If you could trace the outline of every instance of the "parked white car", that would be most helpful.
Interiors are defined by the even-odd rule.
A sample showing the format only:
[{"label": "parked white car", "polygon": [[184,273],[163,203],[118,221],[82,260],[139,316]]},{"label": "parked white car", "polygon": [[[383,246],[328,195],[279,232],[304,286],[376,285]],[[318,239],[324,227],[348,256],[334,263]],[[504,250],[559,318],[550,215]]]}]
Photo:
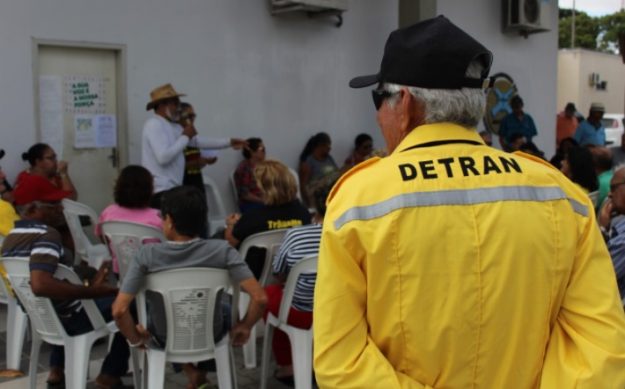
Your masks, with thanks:
[{"label": "parked white car", "polygon": [[625,114],[607,114],[607,113],[603,115],[602,123],[605,128],[606,140],[606,146],[610,147],[613,146],[621,146],[621,139],[624,132],[625,123],[624,122]]}]

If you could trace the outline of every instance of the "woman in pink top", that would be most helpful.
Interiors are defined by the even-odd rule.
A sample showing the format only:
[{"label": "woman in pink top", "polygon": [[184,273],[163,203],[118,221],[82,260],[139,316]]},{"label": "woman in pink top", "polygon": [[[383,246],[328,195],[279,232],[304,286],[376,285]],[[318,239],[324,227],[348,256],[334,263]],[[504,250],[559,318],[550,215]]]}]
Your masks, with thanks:
[{"label": "woman in pink top", "polygon": [[[114,190],[114,197],[115,203],[104,209],[101,214],[96,229],[96,235],[101,236],[101,229],[100,224],[107,221],[125,221],[143,224],[153,226],[160,229],[162,228],[162,221],[158,210],[149,207],[149,201],[153,191],[153,178],[150,172],[142,166],[134,165],[129,165],[122,170],[117,180]],[[113,257],[113,269],[116,274],[120,273],[117,258]]]}]

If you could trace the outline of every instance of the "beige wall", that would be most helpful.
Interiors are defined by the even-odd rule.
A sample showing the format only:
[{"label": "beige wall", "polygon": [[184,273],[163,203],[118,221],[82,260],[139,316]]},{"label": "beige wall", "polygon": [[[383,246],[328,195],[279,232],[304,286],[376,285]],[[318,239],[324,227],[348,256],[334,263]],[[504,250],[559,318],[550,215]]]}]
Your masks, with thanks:
[{"label": "beige wall", "polygon": [[[620,56],[581,49],[565,49],[559,50],[558,59],[558,110],[562,110],[568,101],[574,102],[580,112],[586,115],[591,102],[599,102],[605,104],[607,113],[623,113],[625,109],[625,67]],[[589,78],[592,73],[600,74],[600,80],[607,81],[607,90],[598,90],[589,84]]]},{"label": "beige wall", "polygon": [[558,54],[557,95],[557,108],[560,112],[568,102],[572,102],[579,106],[579,110],[583,107],[580,103],[579,98],[579,90],[580,86],[578,74],[579,74],[579,51],[560,50]]}]

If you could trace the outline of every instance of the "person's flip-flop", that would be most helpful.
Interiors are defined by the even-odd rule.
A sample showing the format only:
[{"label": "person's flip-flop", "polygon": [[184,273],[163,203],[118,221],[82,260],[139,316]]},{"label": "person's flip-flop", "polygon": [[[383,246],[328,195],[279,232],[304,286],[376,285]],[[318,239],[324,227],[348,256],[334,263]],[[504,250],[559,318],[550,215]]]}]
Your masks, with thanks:
[{"label": "person's flip-flop", "polygon": [[64,378],[58,381],[46,381],[47,387],[47,389],[64,389],[65,387],[65,380]]}]

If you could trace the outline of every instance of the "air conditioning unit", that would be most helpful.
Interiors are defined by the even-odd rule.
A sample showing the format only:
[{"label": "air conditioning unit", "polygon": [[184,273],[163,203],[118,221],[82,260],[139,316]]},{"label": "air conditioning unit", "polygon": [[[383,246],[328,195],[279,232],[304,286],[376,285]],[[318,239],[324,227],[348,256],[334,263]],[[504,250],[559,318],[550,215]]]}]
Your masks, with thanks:
[{"label": "air conditioning unit", "polygon": [[551,27],[551,11],[554,6],[553,4],[555,0],[503,0],[503,9],[504,31],[517,31],[526,36],[529,34],[534,33],[549,31]]},{"label": "air conditioning unit", "polygon": [[316,13],[316,12],[327,13],[342,13],[348,9],[348,0],[271,0],[272,15],[286,12],[301,11]]}]

